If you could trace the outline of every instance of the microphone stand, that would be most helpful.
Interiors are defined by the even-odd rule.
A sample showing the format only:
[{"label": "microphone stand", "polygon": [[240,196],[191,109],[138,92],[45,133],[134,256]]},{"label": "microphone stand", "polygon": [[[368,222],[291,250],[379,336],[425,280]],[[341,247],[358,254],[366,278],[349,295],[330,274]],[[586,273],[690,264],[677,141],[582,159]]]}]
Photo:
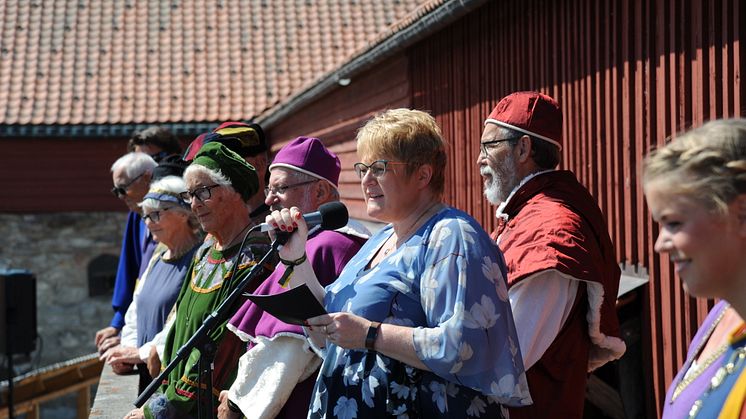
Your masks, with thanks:
[{"label": "microphone stand", "polygon": [[[211,341],[208,337],[214,329],[228,317],[228,310],[232,308],[234,304],[248,286],[253,284],[254,279],[264,270],[264,265],[270,261],[278,251],[280,247],[286,243],[291,234],[278,232],[276,238],[271,244],[271,248],[259,262],[253,266],[248,274],[219,306],[205,319],[200,327],[184,345],[177,350],[174,357],[162,372],[148,386],[137,398],[134,404],[138,409],[143,406],[170,373],[181,362],[187,358],[193,348],[197,348],[200,352],[200,358],[198,363],[199,379],[197,388],[198,418],[210,418],[214,416],[214,410],[212,394],[212,375],[217,344]],[[231,269],[230,278],[234,275],[240,262],[240,257],[246,241],[250,234],[261,226],[255,226],[247,232],[239,248],[236,261]],[[208,404],[201,405],[202,386],[203,382],[206,387]],[[202,411],[206,407],[206,414]]]}]

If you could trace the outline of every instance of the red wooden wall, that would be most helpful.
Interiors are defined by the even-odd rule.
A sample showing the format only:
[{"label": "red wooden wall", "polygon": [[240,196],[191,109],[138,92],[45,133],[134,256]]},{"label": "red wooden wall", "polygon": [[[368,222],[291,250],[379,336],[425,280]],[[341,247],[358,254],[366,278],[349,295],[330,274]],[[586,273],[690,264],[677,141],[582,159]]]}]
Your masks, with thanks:
[{"label": "red wooden wall", "polygon": [[4,138],[0,142],[0,175],[3,198],[0,198],[0,212],[36,213],[42,212],[97,211],[127,211],[126,205],[110,193],[112,185],[110,167],[116,159],[126,153],[127,139],[109,140],[97,138],[76,139],[62,138],[45,139],[41,138],[8,139]]},{"label": "red wooden wall", "polygon": [[339,188],[341,197],[347,204],[351,217],[368,219],[363,201],[359,180],[352,169],[353,164],[358,161],[356,153],[355,135],[358,128],[376,113],[389,108],[409,107],[411,102],[407,58],[403,55],[398,55],[382,63],[376,64],[374,70],[353,78],[348,86],[341,87],[330,94],[305,107],[269,130],[273,145],[273,150],[277,150],[287,141],[302,135],[319,137],[333,151],[339,156],[342,168]]},{"label": "red wooden wall", "polygon": [[641,158],[656,144],[661,144],[676,132],[715,118],[744,115],[744,85],[739,81],[745,58],[739,44],[745,30],[744,8],[737,0],[627,0],[511,1],[495,1],[411,49],[410,68],[414,107],[432,111],[451,142],[446,190],[448,201],[474,215],[490,231],[494,225],[493,209],[481,195],[480,178],[475,163],[483,121],[500,97],[517,90],[540,90],[560,100],[564,114],[563,167],[574,171],[596,198],[607,217],[620,264],[650,271],[644,322],[647,392],[651,397],[651,410],[659,414],[665,390],[683,361],[688,343],[711,304],[686,297],[666,258],[659,258],[652,250],[658,227],[651,222],[639,182]]}]

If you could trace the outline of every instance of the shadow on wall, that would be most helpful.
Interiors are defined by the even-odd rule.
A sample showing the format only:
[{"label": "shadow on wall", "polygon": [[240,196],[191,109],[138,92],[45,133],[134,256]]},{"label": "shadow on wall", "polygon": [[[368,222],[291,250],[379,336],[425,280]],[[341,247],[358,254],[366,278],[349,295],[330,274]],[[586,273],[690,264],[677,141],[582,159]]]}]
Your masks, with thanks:
[{"label": "shadow on wall", "polygon": [[96,257],[89,262],[87,270],[88,274],[88,293],[89,297],[106,296],[111,296],[113,292],[119,257],[108,254],[103,254]]}]

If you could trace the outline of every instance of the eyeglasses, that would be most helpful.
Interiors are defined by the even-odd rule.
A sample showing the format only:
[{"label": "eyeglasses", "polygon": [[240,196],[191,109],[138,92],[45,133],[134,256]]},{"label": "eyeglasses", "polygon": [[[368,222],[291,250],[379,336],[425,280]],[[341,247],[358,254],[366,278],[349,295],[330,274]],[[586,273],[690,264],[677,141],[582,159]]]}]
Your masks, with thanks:
[{"label": "eyeglasses", "polygon": [[521,138],[520,136],[514,136],[516,137],[512,137],[500,139],[495,139],[483,142],[480,142],[480,151],[486,156],[490,147],[487,146],[490,146],[503,142],[515,140]]},{"label": "eyeglasses", "polygon": [[218,184],[213,185],[204,186],[194,189],[196,190],[182,192],[178,195],[187,203],[190,204],[195,196],[201,203],[211,198],[211,190],[218,187],[223,186]]},{"label": "eyeglasses", "polygon": [[157,223],[160,221],[161,217],[161,213],[169,210],[172,208],[164,208],[162,209],[157,211],[153,211],[147,214],[144,214],[142,218],[146,220],[150,219],[151,222]]},{"label": "eyeglasses", "polygon": [[369,170],[374,177],[378,179],[384,175],[389,164],[402,164],[406,165],[408,163],[392,161],[384,160],[377,160],[368,165],[361,162],[355,163],[353,167],[356,173],[360,179],[364,178],[368,174]]},{"label": "eyeglasses", "polygon": [[119,198],[126,195],[129,187],[141,177],[145,174],[143,173],[142,173],[131,180],[127,183],[119,186],[115,185],[114,186],[111,190],[112,194],[113,194],[118,198]]},{"label": "eyeglasses", "polygon": [[266,187],[264,190],[265,196],[268,197],[272,194],[276,195],[284,195],[287,190],[290,189],[309,184],[319,181],[319,179],[316,179],[289,185],[273,187]]}]

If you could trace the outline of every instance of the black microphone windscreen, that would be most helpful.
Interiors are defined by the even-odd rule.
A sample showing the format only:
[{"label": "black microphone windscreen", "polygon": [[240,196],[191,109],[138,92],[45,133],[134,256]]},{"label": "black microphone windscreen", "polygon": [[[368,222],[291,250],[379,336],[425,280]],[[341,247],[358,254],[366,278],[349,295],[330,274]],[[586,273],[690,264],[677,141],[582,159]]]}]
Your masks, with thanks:
[{"label": "black microphone windscreen", "polygon": [[340,202],[336,201],[327,203],[321,205],[318,210],[322,217],[321,228],[325,230],[334,230],[346,226],[349,219],[348,211],[345,205]]}]

